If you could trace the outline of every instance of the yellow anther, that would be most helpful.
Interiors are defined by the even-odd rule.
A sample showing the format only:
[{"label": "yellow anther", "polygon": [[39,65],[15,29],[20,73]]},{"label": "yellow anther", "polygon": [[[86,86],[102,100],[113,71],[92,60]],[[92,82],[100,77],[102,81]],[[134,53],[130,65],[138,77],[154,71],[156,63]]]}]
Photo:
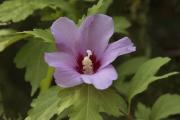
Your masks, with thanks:
[{"label": "yellow anther", "polygon": [[87,56],[85,56],[82,62],[83,68],[83,73],[86,74],[93,74],[93,63],[91,59],[90,58],[91,54],[92,56],[92,51],[90,50],[85,51],[87,52]]}]

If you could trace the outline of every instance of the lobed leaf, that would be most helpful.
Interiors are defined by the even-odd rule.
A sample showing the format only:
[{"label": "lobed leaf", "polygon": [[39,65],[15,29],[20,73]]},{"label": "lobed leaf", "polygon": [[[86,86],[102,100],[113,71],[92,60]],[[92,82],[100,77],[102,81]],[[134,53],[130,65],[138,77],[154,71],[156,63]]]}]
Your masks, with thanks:
[{"label": "lobed leaf", "polygon": [[143,104],[142,103],[138,103],[137,107],[137,111],[136,109],[135,114],[136,120],[150,120],[150,117],[151,109],[147,107]]},{"label": "lobed leaf", "polygon": [[37,99],[33,100],[32,104],[31,105],[32,109],[28,112],[28,117],[24,120],[50,120],[50,118],[54,115],[58,113],[58,103],[59,103],[61,99],[59,98],[58,93],[60,90],[60,88],[58,87],[53,87],[49,89],[43,93],[39,95]]},{"label": "lobed leaf", "polygon": [[54,42],[54,39],[50,31],[50,30],[45,29],[47,30],[39,29],[35,29],[32,31],[24,31],[20,33],[25,33],[33,36],[37,38],[39,38],[43,40],[45,41],[43,42],[47,42],[52,43]]},{"label": "lobed leaf", "polygon": [[148,58],[144,56],[137,56],[139,57],[135,57],[126,61],[123,63],[117,68],[118,72],[119,73],[121,74],[119,75],[127,76],[125,75],[130,75],[136,73],[139,68],[142,64],[148,60]]},{"label": "lobed leaf", "polygon": [[1,10],[0,8],[0,21],[3,22],[11,21],[12,20],[13,22],[17,22],[23,20],[33,13],[34,11],[38,9],[42,9],[47,6],[47,3],[43,3],[42,0],[30,0],[32,1],[26,0],[10,0],[8,1],[4,1],[0,6]]},{"label": "lobed leaf", "polygon": [[30,41],[24,46],[23,46],[17,54],[15,58],[15,61],[17,68],[26,68],[26,72],[25,77],[26,80],[31,83],[32,89],[31,94],[34,94],[35,92],[38,88],[39,87],[42,80],[45,79],[46,75],[48,72],[48,68],[49,68],[47,64],[45,63],[44,58],[44,53],[50,51],[54,50],[54,46],[52,44],[48,44],[41,41],[42,40],[35,39]]},{"label": "lobed leaf", "polygon": [[155,75],[161,67],[170,61],[170,58],[164,57],[166,58],[158,57],[153,59],[152,59],[146,62],[141,66],[140,67],[133,78],[132,79],[129,87],[128,96],[128,101],[131,102],[131,99],[136,95],[142,92],[147,89],[148,85],[153,82],[160,79],[165,78],[166,78],[175,74],[177,74],[177,72],[173,72],[160,76],[155,76]]},{"label": "lobed leaf", "polygon": [[[113,1],[114,0],[99,0],[96,5],[94,5],[90,8],[89,8],[87,12],[87,16],[89,16],[95,14],[102,13],[106,13],[109,7]],[[84,20],[86,15],[82,15],[84,16],[79,20],[78,24],[79,24]]]},{"label": "lobed leaf", "polygon": [[[144,56],[138,56],[126,61],[123,63],[118,67],[117,68],[118,73],[119,75],[118,80],[116,80],[114,84],[115,88],[119,91],[118,92],[122,93],[127,96],[130,83],[129,81],[125,81],[125,78],[129,75],[131,75],[135,73],[139,68],[142,64],[148,60],[149,59]],[[137,64],[134,64],[135,63]]]},{"label": "lobed leaf", "polygon": [[127,109],[126,103],[124,101],[121,97],[112,90],[110,89],[102,91],[100,91],[91,86],[83,86],[77,91],[76,95],[77,95],[74,100],[72,106],[72,113],[70,113],[70,120],[102,120],[102,116],[98,113],[103,112],[104,112],[110,115],[117,116],[121,115],[120,114],[119,110],[126,111]]},{"label": "lobed leaf", "polygon": [[113,90],[109,89],[108,90],[100,91],[96,89],[93,86],[85,85],[75,87],[66,89],[60,89],[56,87],[51,88],[46,91],[43,93],[35,100],[33,102],[31,105],[33,107],[30,111],[26,120],[49,120],[52,116],[56,114],[59,115],[58,119],[65,117],[66,115],[69,116],[70,120],[103,120],[101,115],[99,113],[104,112],[110,115],[116,116],[122,115],[119,110],[123,111],[127,111],[127,105],[123,99]]},{"label": "lobed leaf", "polygon": [[165,94],[165,95],[160,96],[153,106],[152,109],[151,115],[150,116],[150,120],[159,120],[167,117],[171,115],[180,114],[180,95]]},{"label": "lobed leaf", "polygon": [[0,22],[6,22],[10,21],[14,22],[18,22],[25,19],[29,16],[33,14],[35,10],[44,9],[46,7],[50,7],[54,9],[59,8],[68,13],[74,17],[74,15],[76,11],[73,6],[71,6],[68,2],[61,0],[57,1],[57,0],[24,0],[7,0],[9,1],[5,1],[1,4],[0,5]]},{"label": "lobed leaf", "polygon": [[87,15],[91,15],[99,13],[106,13],[107,10],[113,1],[111,0],[99,0],[97,4],[88,9]]},{"label": "lobed leaf", "polygon": [[15,31],[11,30],[6,29],[8,30],[4,29],[6,30],[1,30],[0,33],[0,52],[1,52],[6,48],[12,44],[27,37],[27,35],[26,35],[15,33]]},{"label": "lobed leaf", "polygon": [[[67,16],[73,19],[73,20],[77,20],[78,13],[77,8],[74,8],[76,7],[72,4],[70,4],[72,3],[67,0],[51,0],[52,6],[49,6],[54,9],[60,8],[62,12],[66,13],[66,17]],[[76,0],[75,2],[77,2]]]}]

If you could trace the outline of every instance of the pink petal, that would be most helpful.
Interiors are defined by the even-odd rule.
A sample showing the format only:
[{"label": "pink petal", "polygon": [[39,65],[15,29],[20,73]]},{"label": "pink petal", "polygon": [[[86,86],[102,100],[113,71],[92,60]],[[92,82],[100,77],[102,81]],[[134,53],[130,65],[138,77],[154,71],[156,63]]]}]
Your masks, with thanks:
[{"label": "pink petal", "polygon": [[49,66],[56,67],[68,67],[66,66],[74,68],[77,64],[77,63],[74,58],[70,55],[66,53],[62,52],[55,52],[51,53],[45,53],[45,60],[48,64]]},{"label": "pink petal", "polygon": [[81,76],[84,82],[88,84],[92,84],[98,89],[103,90],[111,86],[114,79],[115,81],[117,78],[117,73],[113,66],[111,65],[108,66],[100,70],[96,73],[92,75],[83,75]]},{"label": "pink petal", "polygon": [[129,38],[127,37],[125,37],[117,41],[110,44],[104,53],[103,57],[101,59],[101,67],[99,68],[102,68],[108,65],[114,61],[117,57],[121,55],[130,53],[135,51],[136,49],[136,48]]},{"label": "pink petal", "polygon": [[55,21],[52,25],[51,27],[51,31],[55,39],[57,46],[60,50],[60,51],[69,52],[74,53],[72,54],[76,53],[77,49],[76,51],[76,46],[79,39],[79,31],[77,27],[73,21],[65,17],[61,17]]},{"label": "pink petal", "polygon": [[81,80],[80,74],[73,69],[69,68],[62,68],[64,69],[60,68],[56,68],[56,70],[54,74],[54,76],[56,84],[60,86],[61,87],[66,88],[75,86],[83,83],[82,78]]},{"label": "pink petal", "polygon": [[109,39],[112,35],[114,31],[114,26],[112,18],[108,16],[102,14],[98,14],[96,15],[95,15],[87,17],[80,27],[81,35],[81,39],[83,46],[81,46],[83,51],[86,51],[87,49],[92,50],[95,55],[99,58],[101,56],[108,44]]}]

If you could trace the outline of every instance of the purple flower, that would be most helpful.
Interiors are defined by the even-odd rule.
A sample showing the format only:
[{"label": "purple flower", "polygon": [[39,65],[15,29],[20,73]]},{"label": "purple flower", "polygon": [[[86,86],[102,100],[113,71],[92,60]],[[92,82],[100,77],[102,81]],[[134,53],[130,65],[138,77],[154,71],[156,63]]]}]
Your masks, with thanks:
[{"label": "purple flower", "polygon": [[108,16],[101,14],[96,14],[98,15],[93,15],[86,18],[85,20],[79,28],[76,26],[74,22],[65,17],[61,17],[54,22],[51,27],[51,31],[55,39],[58,50],[57,52],[49,53],[45,53],[45,60],[50,66],[55,67],[55,71],[54,75],[55,81],[59,86],[64,87],[72,87],[84,83],[88,84],[92,84],[98,89],[105,89],[111,86],[112,82],[118,78],[117,73],[115,69],[111,64],[118,56],[132,52],[136,49],[131,41],[127,36],[115,42],[108,44],[108,42],[114,31],[114,27],[112,18]]}]

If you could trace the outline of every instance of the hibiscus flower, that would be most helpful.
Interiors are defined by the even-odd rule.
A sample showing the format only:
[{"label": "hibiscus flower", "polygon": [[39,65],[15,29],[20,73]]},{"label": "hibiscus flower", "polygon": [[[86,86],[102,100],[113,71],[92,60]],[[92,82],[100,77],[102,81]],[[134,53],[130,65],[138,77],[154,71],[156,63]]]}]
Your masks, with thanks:
[{"label": "hibiscus flower", "polygon": [[112,18],[106,15],[100,14],[95,14],[97,15],[88,16],[81,25],[80,27],[77,27],[75,23],[71,20],[65,17],[61,17],[54,22],[51,27],[51,31],[55,39],[56,44],[57,48],[57,52],[49,53],[45,53],[45,60],[49,66],[55,67],[55,71],[54,76],[56,84],[64,88],[76,86],[85,83],[94,85],[98,89],[102,90],[107,88],[112,85],[112,82],[117,79],[118,75],[115,69],[111,64],[118,56],[132,52],[136,49],[134,45],[128,37],[125,37],[115,42],[108,44],[110,38],[113,34],[114,30],[114,26]]}]

